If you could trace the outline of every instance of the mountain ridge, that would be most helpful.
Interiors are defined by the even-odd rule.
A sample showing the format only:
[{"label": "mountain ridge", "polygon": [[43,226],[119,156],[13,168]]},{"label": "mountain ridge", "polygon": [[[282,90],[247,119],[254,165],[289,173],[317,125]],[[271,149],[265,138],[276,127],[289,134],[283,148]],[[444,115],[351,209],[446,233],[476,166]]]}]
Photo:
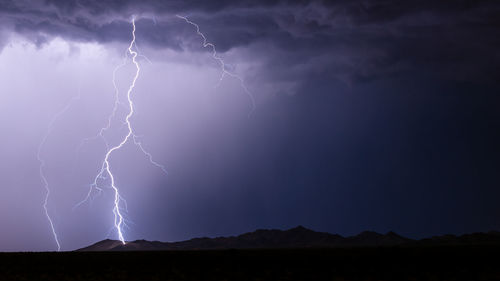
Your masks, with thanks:
[{"label": "mountain ridge", "polygon": [[302,226],[298,226],[287,230],[269,229],[260,229],[235,236],[209,238],[207,237],[193,238],[188,240],[176,242],[167,242],[140,240],[130,241],[123,245],[120,241],[107,239],[75,251],[154,251],[177,250],[210,250],[233,249],[255,249],[288,248],[331,248],[354,247],[407,246],[462,245],[500,245],[500,232],[491,231],[486,233],[474,233],[457,236],[451,235],[434,236],[418,240],[404,237],[392,231],[382,234],[372,231],[364,231],[356,235],[344,237],[338,234],[333,234],[325,232],[316,232]]}]

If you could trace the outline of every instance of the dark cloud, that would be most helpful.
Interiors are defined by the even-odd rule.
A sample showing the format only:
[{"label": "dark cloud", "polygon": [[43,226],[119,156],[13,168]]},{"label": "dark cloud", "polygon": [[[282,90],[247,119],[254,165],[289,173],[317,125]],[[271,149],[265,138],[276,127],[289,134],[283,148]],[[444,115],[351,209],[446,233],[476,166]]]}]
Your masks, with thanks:
[{"label": "dark cloud", "polygon": [[[265,44],[294,55],[285,55],[288,65],[306,65],[316,57],[325,57],[322,69],[328,68],[333,77],[346,77],[351,82],[372,79],[397,71],[420,68],[449,78],[493,81],[498,76],[491,66],[499,60],[498,47],[500,43],[495,31],[500,27],[500,20],[496,16],[500,9],[493,1],[417,1],[389,1],[385,0],[357,1],[155,1],[70,1],[49,0],[28,2],[1,1],[0,6],[3,25],[36,40],[41,39],[34,33],[41,32],[49,36],[61,36],[75,40],[107,42],[129,40],[128,21],[133,14],[156,20],[139,20],[141,43],[147,43],[157,47],[179,49],[195,45],[181,43],[191,40],[199,44],[199,38],[193,35],[193,28],[173,16],[177,14],[186,15],[198,23],[211,40],[216,43],[220,53],[230,49],[258,44]],[[268,60],[276,65],[280,64],[275,57]],[[266,56],[265,52],[255,55]]]}]

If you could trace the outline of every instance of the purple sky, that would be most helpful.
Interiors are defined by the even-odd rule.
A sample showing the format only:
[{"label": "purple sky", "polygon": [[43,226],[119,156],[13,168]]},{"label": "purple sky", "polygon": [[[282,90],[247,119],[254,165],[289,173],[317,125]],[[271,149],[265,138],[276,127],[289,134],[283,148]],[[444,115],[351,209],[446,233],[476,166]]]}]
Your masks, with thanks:
[{"label": "purple sky", "polygon": [[[63,250],[71,250],[107,238],[118,239],[113,227],[113,191],[102,181],[103,193],[74,208],[85,197],[102,163],[106,148],[101,138],[80,145],[83,139],[95,136],[106,123],[114,105],[113,70],[121,64],[131,38],[131,16],[136,15],[137,43],[141,72],[132,94],[136,110],[131,122],[144,147],[169,173],[165,175],[131,142],[111,156],[111,165],[121,194],[127,203],[125,238],[170,241],[202,236],[234,235],[259,228],[289,228],[300,224],[313,229],[348,235],[369,229],[381,232],[392,230],[410,237],[500,229],[498,161],[500,155],[499,75],[498,4],[490,1],[441,5],[427,0],[416,5],[394,1],[198,1],[0,1],[0,212],[0,251],[57,250],[43,207],[45,192],[38,173],[37,150],[55,116],[59,113],[40,152],[51,193],[47,206]],[[220,67],[193,27],[174,15],[185,15],[198,24],[210,42],[214,42],[229,71],[240,76],[255,99],[256,109],[250,113],[253,104],[237,79],[226,77],[219,83]],[[121,123],[128,110],[121,106],[105,138],[114,146],[127,133]],[[122,103],[136,70],[130,61],[115,74]]]}]

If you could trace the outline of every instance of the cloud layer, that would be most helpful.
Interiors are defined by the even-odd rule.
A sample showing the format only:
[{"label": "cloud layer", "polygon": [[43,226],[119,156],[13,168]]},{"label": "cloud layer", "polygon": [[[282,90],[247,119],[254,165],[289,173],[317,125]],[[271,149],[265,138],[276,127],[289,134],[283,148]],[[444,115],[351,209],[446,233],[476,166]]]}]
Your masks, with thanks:
[{"label": "cloud layer", "polygon": [[[331,77],[350,83],[367,80],[404,71],[421,71],[448,79],[493,81],[498,78],[492,66],[499,61],[498,47],[499,40],[496,34],[500,24],[497,17],[499,8],[494,1],[454,1],[443,3],[432,1],[407,2],[391,1],[176,1],[1,1],[0,6],[3,28],[23,34],[39,45],[57,35],[75,41],[94,41],[103,43],[129,41],[129,21],[133,15],[139,18],[139,42],[158,48],[200,50],[198,38],[193,35],[192,27],[175,18],[175,14],[186,15],[201,25],[202,29],[217,46],[221,53],[236,48],[249,49],[252,57],[258,57],[265,61],[265,68],[273,70],[273,76],[288,68],[289,77],[272,77],[283,80],[297,80],[298,76],[313,75],[318,72],[330,73]],[[196,40],[194,44],[187,44],[187,40]]]}]

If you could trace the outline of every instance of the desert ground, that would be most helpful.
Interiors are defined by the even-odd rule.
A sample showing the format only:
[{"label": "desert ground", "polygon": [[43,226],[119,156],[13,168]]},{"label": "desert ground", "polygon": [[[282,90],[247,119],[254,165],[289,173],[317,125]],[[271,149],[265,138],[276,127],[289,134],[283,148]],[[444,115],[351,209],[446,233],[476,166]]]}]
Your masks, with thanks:
[{"label": "desert ground", "polygon": [[0,253],[0,280],[197,280],[382,280],[500,280],[499,246],[432,246],[410,247],[397,246],[393,247],[367,247],[324,249],[291,249],[237,250],[111,252],[80,252]]}]

